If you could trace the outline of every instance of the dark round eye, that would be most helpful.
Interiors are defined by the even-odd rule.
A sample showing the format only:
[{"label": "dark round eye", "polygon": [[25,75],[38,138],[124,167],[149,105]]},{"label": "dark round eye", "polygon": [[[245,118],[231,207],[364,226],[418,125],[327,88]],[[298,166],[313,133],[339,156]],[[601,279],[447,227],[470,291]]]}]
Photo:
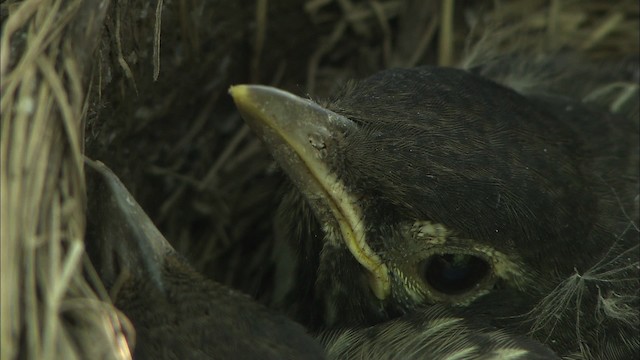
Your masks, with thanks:
[{"label": "dark round eye", "polygon": [[473,289],[480,283],[489,276],[491,267],[486,261],[476,256],[465,254],[434,254],[427,259],[423,264],[423,275],[426,282],[435,290],[446,295],[459,295],[467,292]]}]

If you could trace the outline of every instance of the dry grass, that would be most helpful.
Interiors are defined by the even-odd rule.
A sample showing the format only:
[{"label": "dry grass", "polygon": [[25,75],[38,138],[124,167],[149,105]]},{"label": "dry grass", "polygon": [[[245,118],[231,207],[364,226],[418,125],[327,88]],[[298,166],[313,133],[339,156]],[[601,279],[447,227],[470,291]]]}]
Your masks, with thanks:
[{"label": "dry grass", "polygon": [[1,324],[2,359],[15,358],[20,351],[22,357],[35,359],[62,358],[66,359],[110,357],[127,348],[121,344],[122,324],[121,317],[86,280],[81,271],[83,267],[85,190],[82,160],[83,146],[83,119],[87,108],[86,93],[93,44],[98,35],[105,8],[99,13],[99,2],[50,0],[3,4],[3,12],[9,15],[4,22],[0,42],[2,61],[0,65],[2,94],[0,108],[2,114],[1,205],[1,237],[2,277]]},{"label": "dry grass", "polygon": [[[273,188],[273,170],[268,159],[229,106],[224,93],[231,82],[261,81],[312,94],[329,94],[340,80],[359,77],[386,67],[460,63],[469,33],[478,42],[487,31],[502,35],[491,39],[496,50],[531,45],[518,40],[535,33],[543,46],[579,49],[594,57],[618,57],[638,54],[638,2],[533,0],[472,2],[405,0],[357,0],[258,1],[253,8],[244,8],[227,1],[182,0],[153,6],[138,0],[27,0],[2,3],[2,33],[0,38],[1,186],[1,358],[59,358],[127,358],[131,330],[125,318],[113,308],[84,254],[85,194],[82,158],[85,150],[113,167],[177,248],[190,256],[197,268],[226,283],[240,284],[253,274],[237,265],[244,254],[238,244],[257,237],[254,233],[262,215],[256,208],[269,212]],[[488,55],[475,47],[469,62]]]},{"label": "dry grass", "polygon": [[[603,58],[618,59],[628,56],[638,56],[640,36],[638,29],[639,8],[636,1],[619,1],[615,2],[571,0],[559,1],[529,0],[531,1],[505,2],[482,16],[472,16],[470,21],[478,27],[469,38],[469,43],[476,44],[480,41],[481,45],[475,47],[499,53],[507,51],[512,52],[520,51],[530,54],[547,53],[560,50],[569,50],[581,52],[593,59]],[[475,61],[477,57],[487,54],[472,54],[463,59],[467,62]],[[514,36],[522,40],[514,42]],[[482,43],[490,40],[490,44]]]}]

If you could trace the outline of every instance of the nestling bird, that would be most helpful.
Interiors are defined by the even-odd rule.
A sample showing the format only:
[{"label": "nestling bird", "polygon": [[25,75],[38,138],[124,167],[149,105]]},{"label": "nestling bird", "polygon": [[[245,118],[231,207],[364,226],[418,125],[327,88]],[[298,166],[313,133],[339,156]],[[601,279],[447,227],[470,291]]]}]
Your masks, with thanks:
[{"label": "nestling bird", "polygon": [[[135,331],[128,344],[133,350],[134,359],[324,359],[324,352],[319,342],[311,338],[304,328],[237,292],[207,279],[193,270],[187,262],[167,242],[116,176],[104,164],[86,159],[90,187],[89,208],[88,249],[106,286],[110,289],[116,306],[132,321]],[[535,341],[504,333],[500,329],[488,330],[479,324],[465,320],[443,309],[435,308],[369,329],[351,329],[346,332],[325,333],[321,339],[334,359],[352,355],[378,359],[381,349],[389,350],[396,344],[402,344],[401,358],[410,358],[412,350],[418,358],[425,353],[420,350],[438,348],[444,353],[454,355],[464,348],[466,355],[500,356],[513,355],[513,344],[517,344],[516,354],[536,355],[532,359],[547,359],[553,354]],[[439,328],[422,331],[423,322],[436,319],[444,323]],[[385,335],[389,330],[396,335],[409,334],[403,341]],[[438,340],[449,336],[446,344]]]},{"label": "nestling bird", "polygon": [[278,284],[270,305],[288,310],[293,318],[322,335],[329,357],[344,358],[378,357],[383,358],[491,358],[497,349],[518,358],[561,356],[570,359],[636,359],[640,350],[639,321],[638,155],[639,151],[638,122],[555,90],[536,86],[519,92],[466,70],[435,67],[387,70],[350,84],[328,101],[317,103],[271,87],[255,85],[236,85],[229,90],[243,118],[261,139],[294,184],[283,199],[275,219]]},{"label": "nestling bird", "polygon": [[167,242],[113,173],[101,164],[90,161],[88,249],[106,285],[115,292],[115,304],[132,320],[137,332],[135,358],[324,358],[354,358],[443,359],[560,358],[628,359],[638,355],[638,257],[638,121],[538,88],[516,91],[464,70],[429,67],[385,71],[349,86],[323,105],[265,86],[236,86],[230,90],[243,116],[264,141],[293,183],[275,215],[277,275],[270,306],[284,310],[319,336],[314,340],[303,327],[237,292],[200,276]]},{"label": "nestling bird", "polygon": [[116,176],[104,164],[87,160],[89,187],[89,206],[88,249],[106,286],[114,293],[116,306],[131,320],[135,329],[135,344],[134,359],[324,359],[323,350],[317,341],[307,334],[304,328],[285,317],[257,303],[247,296],[205,278],[194,270],[168,243]]}]

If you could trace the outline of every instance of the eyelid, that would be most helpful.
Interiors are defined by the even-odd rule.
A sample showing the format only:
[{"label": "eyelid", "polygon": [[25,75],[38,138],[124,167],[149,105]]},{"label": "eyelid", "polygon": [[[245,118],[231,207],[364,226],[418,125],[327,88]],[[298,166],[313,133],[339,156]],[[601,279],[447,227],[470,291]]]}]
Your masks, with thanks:
[{"label": "eyelid", "polygon": [[[400,227],[400,240],[388,249],[386,259],[392,272],[403,284],[402,295],[397,296],[412,298],[416,303],[432,303],[445,302],[463,305],[472,301],[490,291],[498,281],[512,287],[523,290],[531,284],[533,274],[516,255],[498,250],[492,246],[469,239],[461,238],[443,225],[425,221],[418,221]],[[468,291],[463,291],[458,294],[449,294],[438,290],[424,278],[424,271],[425,261],[434,256],[445,255],[463,254],[484,260],[488,266],[486,276],[479,277],[476,288],[470,287]]]}]

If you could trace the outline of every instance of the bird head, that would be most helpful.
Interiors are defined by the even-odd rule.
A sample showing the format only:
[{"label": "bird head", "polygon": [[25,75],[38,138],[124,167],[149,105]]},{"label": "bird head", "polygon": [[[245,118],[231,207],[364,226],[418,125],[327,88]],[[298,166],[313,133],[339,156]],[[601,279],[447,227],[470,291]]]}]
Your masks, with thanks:
[{"label": "bird head", "polygon": [[[261,139],[294,184],[297,195],[287,205],[311,210],[319,233],[306,237],[307,231],[291,231],[298,248],[311,240],[319,250],[315,278],[305,281],[322,306],[322,326],[383,320],[393,313],[404,313],[424,304],[448,304],[464,307],[490,295],[500,300],[502,294],[517,294],[511,305],[525,312],[569,274],[593,264],[594,254],[609,245],[587,240],[594,224],[596,202],[582,173],[581,144],[571,133],[572,129],[522,95],[488,80],[457,69],[426,67],[411,69],[392,69],[350,84],[328,101],[317,103],[271,87],[255,85],[236,85],[229,90],[243,118]],[[302,222],[303,216],[296,212],[290,223]],[[514,315],[505,310],[501,315]]]}]

